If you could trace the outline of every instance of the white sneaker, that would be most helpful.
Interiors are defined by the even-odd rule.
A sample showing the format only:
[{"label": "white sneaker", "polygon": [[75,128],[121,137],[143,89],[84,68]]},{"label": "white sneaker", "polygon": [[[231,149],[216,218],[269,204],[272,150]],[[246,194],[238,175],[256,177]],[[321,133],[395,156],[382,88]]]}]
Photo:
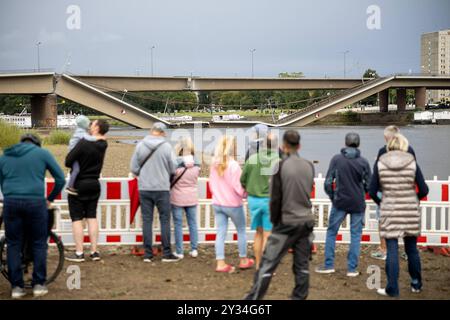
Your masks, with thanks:
[{"label": "white sneaker", "polygon": [[411,287],[411,292],[414,293],[421,293],[422,290],[420,289],[416,289],[413,287]]},{"label": "white sneaker", "polygon": [[198,256],[198,251],[197,250],[194,250],[190,251],[190,256],[193,258],[197,258]]},{"label": "white sneaker", "polygon": [[386,289],[384,288],[379,288],[381,289],[377,289],[377,294],[381,295],[382,296],[388,296],[387,292],[386,294]]},{"label": "white sneaker", "polygon": [[184,254],[179,254],[175,252],[172,254],[179,259],[183,259],[184,258]]},{"label": "white sneaker", "polygon": [[356,277],[360,275],[359,271],[354,271],[350,272],[347,272],[347,277]]},{"label": "white sneaker", "polygon": [[33,288],[33,296],[36,297],[40,297],[46,295],[48,292],[48,290],[46,286],[42,285],[35,285]]},{"label": "white sneaker", "polygon": [[26,291],[23,288],[19,287],[14,287],[11,292],[11,297],[14,299],[19,299],[25,296],[26,295]]}]

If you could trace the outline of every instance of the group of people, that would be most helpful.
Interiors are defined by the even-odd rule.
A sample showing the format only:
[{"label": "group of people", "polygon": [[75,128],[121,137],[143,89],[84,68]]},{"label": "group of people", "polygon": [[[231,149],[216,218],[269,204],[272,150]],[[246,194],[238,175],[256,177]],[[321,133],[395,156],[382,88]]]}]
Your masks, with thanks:
[{"label": "group of people", "polygon": [[[254,136],[246,155],[242,169],[237,160],[237,147],[235,137],[224,135],[219,139],[210,165],[209,182],[217,230],[215,244],[216,272],[231,273],[237,268],[226,262],[225,245],[229,220],[236,226],[240,269],[256,269],[252,286],[245,299],[263,299],[277,266],[289,251],[293,252],[293,268],[295,276],[295,284],[292,299],[306,299],[309,288],[309,266],[315,221],[311,201],[315,172],[313,163],[301,157],[301,138],[296,130],[285,131],[281,141],[262,124],[252,128]],[[411,292],[420,292],[422,287],[420,259],[417,249],[417,238],[420,233],[419,200],[428,194],[428,188],[408,141],[394,125],[384,130],[386,145],[381,149],[372,171],[367,160],[361,156],[359,134],[352,132],[346,135],[344,148],[331,160],[325,182],[325,191],[333,203],[329,213],[324,263],[315,270],[319,274],[334,273],[335,242],[338,231],[346,216],[350,214],[351,241],[348,254],[347,277],[359,276],[358,265],[361,235],[365,219],[366,206],[365,195],[369,194],[379,207],[380,249],[372,256],[386,260],[387,287],[378,291],[380,295],[399,296],[398,239],[403,238],[411,281]],[[189,232],[190,246],[189,255],[195,259],[198,255],[198,229],[197,220],[199,164],[195,157],[194,145],[189,137],[181,137],[173,149],[166,137],[167,127],[161,123],[155,123],[146,137],[138,143],[131,158],[130,171],[137,178],[142,217],[144,262],[154,262],[153,233],[154,208],[158,210],[161,234],[162,262],[175,262],[184,258],[183,235],[183,217],[185,213]],[[21,142],[5,150],[0,160],[0,186],[4,196],[3,212],[8,250],[8,269],[11,281],[13,299],[25,296],[20,254],[24,231],[32,237],[34,257],[33,292],[36,297],[46,294],[47,208],[65,186],[64,174],[51,154],[40,146],[40,141],[35,135],[28,134],[22,137]],[[90,260],[97,261],[101,259],[97,246],[98,232],[96,210],[100,192],[99,178],[107,146],[105,135],[109,128],[107,122],[99,119],[91,123],[87,118],[78,117],[78,128],[72,138],[65,165],[71,169],[71,178],[66,188],[76,250],[65,258],[76,263],[85,261],[83,246],[83,219],[87,220],[90,243]],[[247,252],[246,218],[243,205],[245,198],[248,202],[251,229],[255,231],[253,246],[254,261]],[[44,198],[44,180],[47,169],[55,179],[55,185],[48,197]],[[171,220],[174,226],[175,252],[171,246]]]},{"label": "group of people", "polygon": [[[20,142],[6,149],[0,159],[0,187],[3,194],[3,219],[7,244],[7,266],[12,289],[11,297],[16,299],[25,296],[22,262],[22,249],[26,238],[32,243],[33,262],[32,286],[34,296],[39,297],[49,293],[46,286],[48,238],[48,227],[49,211],[53,202],[66,184],[64,173],[54,158],[48,150],[41,148],[41,141],[39,137],[33,134],[27,133],[21,137]],[[100,255],[97,248],[98,226],[96,215],[97,205],[100,194],[100,186],[99,179],[107,146],[105,135],[109,129],[108,123],[104,120],[96,120],[91,123],[85,116],[80,116],[76,119],[78,127],[69,143],[69,152],[65,161],[65,165],[74,169],[67,188],[69,209],[76,246],[75,254],[65,257],[68,261],[84,261],[83,246],[83,220],[87,219],[91,248],[90,258],[94,261],[100,260]],[[55,180],[53,188],[46,198],[45,193],[45,177],[48,170]]]}]

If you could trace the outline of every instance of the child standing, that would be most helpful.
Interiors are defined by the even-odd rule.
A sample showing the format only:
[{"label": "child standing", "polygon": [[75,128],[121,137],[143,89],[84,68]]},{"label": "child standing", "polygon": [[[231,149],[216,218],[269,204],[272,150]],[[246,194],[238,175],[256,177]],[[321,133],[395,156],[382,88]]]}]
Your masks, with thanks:
[{"label": "child standing", "polygon": [[[90,141],[96,141],[97,139],[89,134],[90,121],[85,115],[80,115],[75,119],[77,127],[74,132],[69,142],[69,152],[74,148],[81,139],[84,139]],[[72,165],[70,177],[66,191],[69,194],[76,196],[78,195],[77,191],[74,187],[76,179],[80,169],[79,163],[76,160]]]}]

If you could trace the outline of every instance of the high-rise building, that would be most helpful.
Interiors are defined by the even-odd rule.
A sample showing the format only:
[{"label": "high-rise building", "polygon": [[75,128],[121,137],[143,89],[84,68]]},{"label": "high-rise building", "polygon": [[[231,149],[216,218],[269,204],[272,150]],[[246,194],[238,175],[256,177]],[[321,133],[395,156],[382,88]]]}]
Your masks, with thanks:
[{"label": "high-rise building", "polygon": [[[450,29],[440,31],[422,34],[421,39],[421,71],[423,74],[450,75]],[[450,90],[427,90],[427,102],[439,102],[444,100],[450,100]]]}]

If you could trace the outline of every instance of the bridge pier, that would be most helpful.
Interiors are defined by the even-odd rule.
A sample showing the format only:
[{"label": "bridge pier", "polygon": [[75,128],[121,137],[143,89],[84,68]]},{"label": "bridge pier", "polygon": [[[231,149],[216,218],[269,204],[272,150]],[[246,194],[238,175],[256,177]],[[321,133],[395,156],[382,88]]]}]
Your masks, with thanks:
[{"label": "bridge pier", "polygon": [[379,92],[378,94],[379,100],[379,104],[380,112],[388,112],[389,94],[389,89],[385,89],[385,90]]},{"label": "bridge pier", "polygon": [[403,112],[401,111],[406,111],[406,88],[397,88],[397,111]]},{"label": "bridge pier", "polygon": [[424,87],[418,87],[420,88],[415,88],[415,103],[416,109],[423,110],[425,110],[426,100],[426,88]]},{"label": "bridge pier", "polygon": [[31,98],[31,123],[33,128],[43,128],[41,127],[50,128],[57,128],[57,94],[48,94],[46,95],[33,95]]}]

